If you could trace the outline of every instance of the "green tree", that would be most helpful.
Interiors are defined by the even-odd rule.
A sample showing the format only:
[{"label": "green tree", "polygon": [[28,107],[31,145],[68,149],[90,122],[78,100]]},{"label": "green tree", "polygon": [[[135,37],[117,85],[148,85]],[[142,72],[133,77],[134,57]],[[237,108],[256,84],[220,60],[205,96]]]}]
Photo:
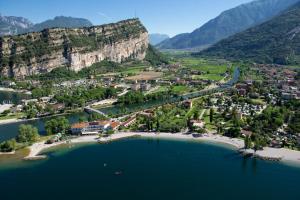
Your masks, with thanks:
[{"label": "green tree", "polygon": [[210,123],[212,123],[214,118],[214,109],[212,107],[210,110],[210,116],[209,120],[210,118]]},{"label": "green tree", "polygon": [[194,117],[193,115],[194,120],[198,120],[200,116],[199,111],[198,110],[194,112]]},{"label": "green tree", "polygon": [[67,132],[70,127],[69,120],[64,117],[59,117],[56,119],[52,119],[46,122],[45,124],[45,128],[48,135],[51,135],[59,133],[63,133],[63,134]]},{"label": "green tree", "polygon": [[91,122],[99,120],[106,120],[106,117],[98,113],[91,113],[90,115],[89,113],[88,120],[90,122]]},{"label": "green tree", "polygon": [[19,126],[19,132],[17,137],[16,138],[19,143],[31,143],[36,142],[39,138],[38,130],[37,128],[32,126],[33,125],[25,125],[23,124]]},{"label": "green tree", "polygon": [[6,141],[0,144],[0,151],[3,152],[11,152],[15,150],[16,148],[16,141],[15,139],[11,139],[11,140]]},{"label": "green tree", "polygon": [[244,148],[246,149],[250,149],[252,145],[251,137],[247,136],[246,135],[244,142]]},{"label": "green tree", "polygon": [[112,135],[116,132],[112,129],[110,129],[106,131],[106,134],[108,135]]}]

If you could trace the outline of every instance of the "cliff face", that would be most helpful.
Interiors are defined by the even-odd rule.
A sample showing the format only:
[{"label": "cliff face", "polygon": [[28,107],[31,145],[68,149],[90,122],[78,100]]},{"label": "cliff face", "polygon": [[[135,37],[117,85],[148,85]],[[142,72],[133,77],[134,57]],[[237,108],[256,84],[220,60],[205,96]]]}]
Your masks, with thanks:
[{"label": "cliff face", "polygon": [[46,29],[40,32],[29,33],[16,36],[6,36],[0,38],[0,62],[1,66],[0,71],[1,76],[9,77],[22,78],[26,76],[48,72],[58,67],[64,66],[76,71],[80,70],[102,60],[108,60],[118,62],[122,62],[131,59],[144,60],[148,46],[148,32],[138,19],[131,19],[113,24],[111,24],[86,28],[68,29],[57,28],[53,29]]}]

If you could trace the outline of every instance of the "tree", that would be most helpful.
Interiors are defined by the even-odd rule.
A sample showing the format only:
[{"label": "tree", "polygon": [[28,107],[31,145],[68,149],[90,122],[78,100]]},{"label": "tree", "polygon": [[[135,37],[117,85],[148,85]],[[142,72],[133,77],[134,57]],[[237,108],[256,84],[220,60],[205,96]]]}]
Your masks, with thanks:
[{"label": "tree", "polygon": [[79,122],[80,123],[88,121],[86,120],[88,119],[84,116],[80,116],[78,120]]},{"label": "tree", "polygon": [[188,118],[187,121],[187,126],[189,130],[189,132],[193,132],[195,128],[193,125],[193,124],[190,118]]},{"label": "tree", "polygon": [[16,148],[16,141],[15,139],[11,139],[11,140],[6,141],[0,144],[0,151],[3,152],[11,152],[15,150]]},{"label": "tree", "polygon": [[112,129],[110,129],[106,131],[107,136],[108,135],[111,135],[115,133],[116,132]]},{"label": "tree", "polygon": [[36,142],[39,138],[38,130],[37,128],[32,126],[33,125],[25,125],[23,124],[19,126],[19,132],[17,138],[16,138],[18,142],[23,143],[32,143]]},{"label": "tree", "polygon": [[251,148],[252,144],[251,137],[250,136],[246,136],[245,140],[244,141],[244,148],[247,149]]},{"label": "tree", "polygon": [[229,137],[231,137],[236,138],[240,136],[241,132],[240,128],[235,127],[231,127],[231,128],[227,130],[225,135]]},{"label": "tree", "polygon": [[59,117],[56,119],[52,119],[46,122],[45,124],[45,128],[48,135],[51,135],[59,133],[66,133],[67,131],[70,127],[69,120],[64,117]]},{"label": "tree", "polygon": [[98,113],[94,113],[94,112],[88,116],[88,121],[91,122],[99,120],[105,120],[106,119],[105,116],[102,115]]},{"label": "tree", "polygon": [[214,109],[212,107],[210,110],[210,123],[212,123],[214,118]]},{"label": "tree", "polygon": [[198,120],[200,116],[200,115],[198,110],[194,112],[194,118],[193,116],[194,120]]}]

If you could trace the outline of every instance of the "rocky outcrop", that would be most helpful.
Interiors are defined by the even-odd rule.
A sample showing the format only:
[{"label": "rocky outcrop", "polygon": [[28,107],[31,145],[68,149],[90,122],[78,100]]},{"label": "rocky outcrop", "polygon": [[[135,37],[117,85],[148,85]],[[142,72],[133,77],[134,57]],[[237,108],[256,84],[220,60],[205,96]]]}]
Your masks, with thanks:
[{"label": "rocky outcrop", "polygon": [[0,70],[1,76],[9,77],[22,78],[28,76],[49,72],[55,68],[64,66],[70,68],[71,70],[78,71],[100,61],[107,60],[118,62],[122,62],[131,59],[144,60],[148,46],[148,32],[138,19],[130,19],[116,23],[99,26],[95,26],[86,28],[66,29],[62,28],[46,29],[40,32],[29,33],[16,36],[6,36],[0,38],[0,58],[1,66]]}]

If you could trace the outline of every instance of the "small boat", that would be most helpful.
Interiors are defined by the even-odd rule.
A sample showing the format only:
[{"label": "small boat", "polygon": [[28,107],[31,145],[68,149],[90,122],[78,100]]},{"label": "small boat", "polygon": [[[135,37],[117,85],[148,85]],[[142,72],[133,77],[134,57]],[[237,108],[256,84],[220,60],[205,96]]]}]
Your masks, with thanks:
[{"label": "small boat", "polygon": [[116,170],[115,175],[122,175],[122,171],[117,171]]}]

